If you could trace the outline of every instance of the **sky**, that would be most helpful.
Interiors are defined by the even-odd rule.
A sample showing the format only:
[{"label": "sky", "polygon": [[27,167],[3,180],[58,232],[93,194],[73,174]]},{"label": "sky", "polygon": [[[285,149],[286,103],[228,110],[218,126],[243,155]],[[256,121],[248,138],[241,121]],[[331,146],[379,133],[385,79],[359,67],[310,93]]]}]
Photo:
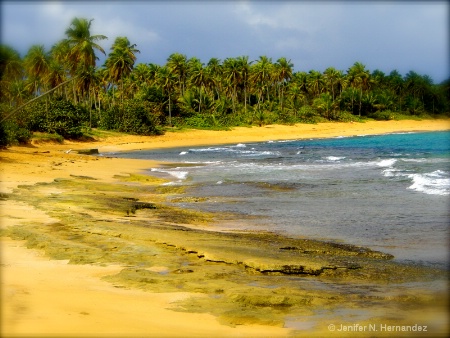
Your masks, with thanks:
[{"label": "sky", "polygon": [[[11,46],[23,56],[33,44],[43,44],[48,50],[54,44],[65,37],[65,31],[74,17],[92,19],[91,34],[102,34],[109,38],[99,43],[108,54],[116,37],[125,36],[141,51],[137,56],[137,63],[153,63],[163,65],[171,54],[175,52],[198,58],[206,65],[212,56],[223,60],[229,57],[248,56],[250,61],[258,60],[260,56],[268,56],[274,63],[282,56],[293,62],[295,71],[324,70],[330,66],[345,72],[356,62],[362,62],[370,72],[377,69],[389,74],[394,69],[405,75],[411,70],[423,75],[429,75],[436,84],[450,78],[449,55],[449,3],[445,1],[312,1],[289,0],[241,1],[236,0],[158,1],[93,1],[88,2],[71,1],[1,1],[1,43]],[[106,56],[99,55],[98,67],[103,64]]]}]

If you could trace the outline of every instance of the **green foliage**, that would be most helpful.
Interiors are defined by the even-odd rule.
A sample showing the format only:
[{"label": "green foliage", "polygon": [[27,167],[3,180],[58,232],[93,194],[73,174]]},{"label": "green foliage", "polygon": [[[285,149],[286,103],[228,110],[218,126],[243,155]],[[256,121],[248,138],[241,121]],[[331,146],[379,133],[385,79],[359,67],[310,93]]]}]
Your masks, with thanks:
[{"label": "green foliage", "polygon": [[376,111],[368,116],[376,120],[387,120],[385,121],[391,120],[395,120],[396,114],[390,110],[387,110],[383,111]]},{"label": "green foliage", "polygon": [[151,102],[134,99],[129,100],[125,100],[123,104],[114,106],[102,113],[99,123],[99,127],[104,129],[130,133],[141,135],[159,135],[163,133],[161,126],[162,115],[157,104]]},{"label": "green foliage", "polygon": [[24,144],[28,143],[31,138],[32,134],[27,128],[22,127],[15,121],[5,121],[0,123],[0,146],[2,147],[10,145],[19,144]]},{"label": "green foliage", "polygon": [[347,111],[341,111],[337,113],[334,120],[338,122],[361,122],[364,120],[353,114]]},{"label": "green foliage", "polygon": [[38,132],[34,132],[32,137],[33,141],[37,143],[46,142],[54,142],[62,144],[64,142],[64,138],[60,135],[56,134],[42,133]]},{"label": "green foliage", "polygon": [[206,130],[222,130],[227,129],[226,124],[219,118],[214,115],[208,114],[209,115],[196,114],[185,118],[178,117],[173,120],[176,127],[183,128],[188,128]]},{"label": "green foliage", "polygon": [[303,123],[317,123],[321,120],[319,116],[314,108],[308,105],[303,105],[299,110],[297,114],[297,121]]},{"label": "green foliage", "polygon": [[83,127],[87,126],[89,121],[89,115],[85,110],[78,106],[74,106],[71,102],[59,99],[52,102],[49,102],[42,100],[27,107],[24,110],[29,120],[28,127],[31,131],[36,131],[60,135],[67,139],[73,139],[80,138],[83,134]]},{"label": "green foliage", "polygon": [[419,114],[411,114],[411,113],[407,111],[403,112],[398,112],[389,110],[385,110],[383,111],[379,111],[369,114],[369,117],[374,119],[377,120],[387,120],[385,121],[392,120],[419,120],[428,118],[432,118],[432,116],[424,112],[423,112]]},{"label": "green foliage", "polygon": [[[371,72],[361,62],[355,62],[346,72],[329,67],[323,72],[314,70],[294,72],[294,65],[284,56],[275,61],[264,55],[252,61],[247,56],[229,57],[222,60],[212,58],[206,64],[197,58],[175,53],[169,56],[165,65],[141,63],[135,66],[137,47],[124,36],[116,38],[103,66],[96,69],[96,51],[107,54],[97,42],[107,37],[90,33],[92,20],[74,18],[65,33],[66,39],[59,41],[47,52],[43,46],[33,45],[22,61],[18,52],[8,46],[0,45],[0,103],[8,107],[7,111],[52,88],[56,91],[19,113],[13,124],[2,126],[4,143],[9,136],[17,142],[28,139],[25,130],[56,133],[66,138],[77,138],[92,127],[144,135],[160,134],[164,126],[215,130],[238,126],[264,125],[276,123],[287,124],[333,121],[357,121],[360,117],[384,120],[430,116],[450,116],[450,80],[435,85],[429,76],[410,71],[404,77],[395,69],[388,75],[378,70]],[[54,102],[53,95],[65,98]]]}]

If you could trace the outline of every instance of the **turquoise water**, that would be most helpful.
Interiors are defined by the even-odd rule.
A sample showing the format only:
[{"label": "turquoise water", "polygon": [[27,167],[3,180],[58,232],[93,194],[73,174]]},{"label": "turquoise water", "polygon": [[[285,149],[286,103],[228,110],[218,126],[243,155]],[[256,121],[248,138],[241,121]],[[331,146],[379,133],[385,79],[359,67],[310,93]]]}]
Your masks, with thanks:
[{"label": "turquoise water", "polygon": [[182,206],[214,211],[227,211],[235,213],[245,222],[238,223],[230,222],[230,228],[267,230],[292,236],[312,238],[362,245],[393,254],[398,260],[444,267],[448,266],[448,245],[450,206],[450,132],[429,132],[425,133],[403,133],[374,136],[340,137],[341,138],[254,143],[123,153],[114,156],[161,160],[179,163],[163,168],[149,168],[152,174],[172,179],[171,184],[189,185],[188,195],[209,197],[207,202],[193,205],[187,204]]}]

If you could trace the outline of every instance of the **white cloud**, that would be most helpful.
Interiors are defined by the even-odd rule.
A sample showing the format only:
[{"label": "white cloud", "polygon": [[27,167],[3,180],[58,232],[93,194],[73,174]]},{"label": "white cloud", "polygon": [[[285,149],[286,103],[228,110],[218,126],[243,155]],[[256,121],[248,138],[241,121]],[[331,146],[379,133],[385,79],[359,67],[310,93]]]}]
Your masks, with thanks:
[{"label": "white cloud", "polygon": [[43,2],[41,6],[38,7],[38,14],[46,18],[53,20],[61,21],[62,22],[67,21],[67,18],[70,18],[77,14],[76,12],[70,8],[66,6],[61,2],[57,1],[50,2]]},{"label": "white cloud", "polygon": [[105,35],[112,41],[119,36],[127,36],[131,43],[137,43],[137,41],[148,43],[157,42],[160,38],[158,34],[150,29],[146,28],[145,26],[139,25],[139,26],[128,21],[126,21],[118,17],[112,18],[99,16],[95,21],[96,28],[97,34]]},{"label": "white cloud", "polygon": [[279,28],[279,22],[274,18],[257,12],[250,4],[246,2],[241,2],[236,7],[236,12],[241,19],[242,19],[248,24],[253,27],[257,28],[261,26],[267,26],[271,28]]}]

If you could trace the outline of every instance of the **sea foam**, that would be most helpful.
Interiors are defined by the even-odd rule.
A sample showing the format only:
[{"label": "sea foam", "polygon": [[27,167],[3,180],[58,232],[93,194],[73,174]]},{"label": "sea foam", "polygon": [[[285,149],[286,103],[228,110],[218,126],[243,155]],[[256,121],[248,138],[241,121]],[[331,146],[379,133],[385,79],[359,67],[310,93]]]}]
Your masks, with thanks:
[{"label": "sea foam", "polygon": [[428,194],[439,195],[450,195],[450,179],[445,171],[437,170],[430,173],[418,174],[412,174],[406,175],[412,180],[413,184],[407,188],[409,189]]},{"label": "sea foam", "polygon": [[383,167],[390,167],[394,165],[397,161],[397,159],[385,159],[383,160],[382,160],[376,163],[378,166]]}]

